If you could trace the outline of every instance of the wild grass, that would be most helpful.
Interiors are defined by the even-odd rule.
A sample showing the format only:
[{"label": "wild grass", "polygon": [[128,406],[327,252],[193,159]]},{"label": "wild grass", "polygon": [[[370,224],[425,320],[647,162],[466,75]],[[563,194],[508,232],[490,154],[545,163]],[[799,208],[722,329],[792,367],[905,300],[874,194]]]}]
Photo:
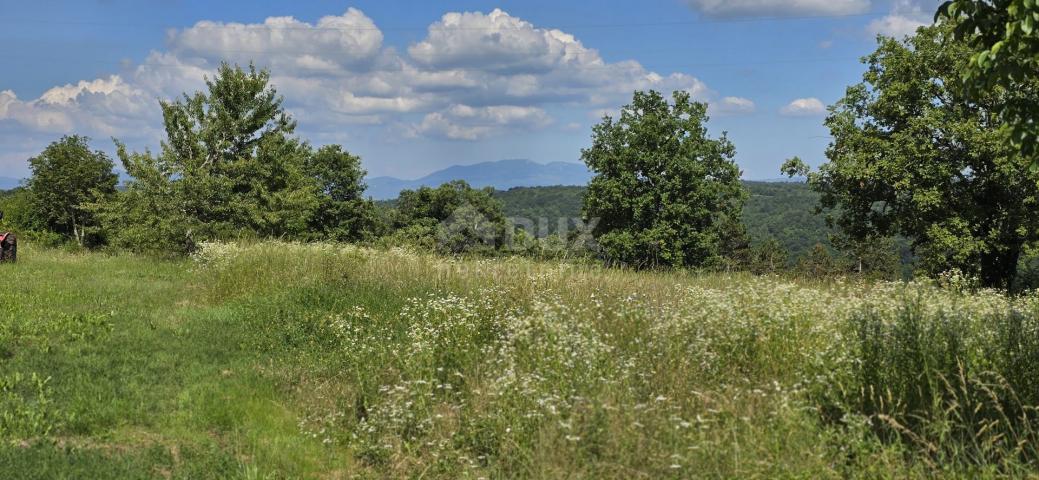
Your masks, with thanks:
[{"label": "wild grass", "polygon": [[1039,401],[1039,298],[921,283],[863,283],[839,280],[806,281],[744,275],[620,271],[587,265],[514,259],[450,259],[401,250],[374,250],[345,245],[208,244],[190,261],[160,261],[125,255],[76,254],[26,248],[19,264],[2,266],[6,286],[0,293],[0,471],[20,471],[20,477],[459,478],[1026,477],[1038,474],[1036,410]]}]

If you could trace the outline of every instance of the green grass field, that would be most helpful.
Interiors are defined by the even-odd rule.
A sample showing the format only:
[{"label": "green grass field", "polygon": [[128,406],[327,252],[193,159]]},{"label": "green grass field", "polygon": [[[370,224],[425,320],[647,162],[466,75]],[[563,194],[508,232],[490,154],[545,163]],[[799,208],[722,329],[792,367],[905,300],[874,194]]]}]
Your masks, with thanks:
[{"label": "green grass field", "polygon": [[1028,477],[1039,473],[1035,407],[1039,398],[1039,298],[1008,298],[993,292],[969,292],[953,277],[942,288],[931,284],[811,282],[742,275],[636,272],[519,259],[455,260],[396,250],[371,250],[351,246],[263,243],[247,246],[208,244],[195,258],[172,262],[125,255],[79,254],[23,247],[18,264],[0,266],[0,476],[23,478],[649,478]]}]

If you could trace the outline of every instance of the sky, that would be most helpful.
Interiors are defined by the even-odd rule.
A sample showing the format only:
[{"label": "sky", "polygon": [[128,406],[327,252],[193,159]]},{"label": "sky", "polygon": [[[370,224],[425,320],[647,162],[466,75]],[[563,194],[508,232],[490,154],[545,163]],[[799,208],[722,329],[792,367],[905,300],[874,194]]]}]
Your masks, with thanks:
[{"label": "sky", "polygon": [[447,166],[517,158],[543,162],[580,162],[580,150],[591,145],[591,126],[630,102],[633,90],[685,91],[710,105],[709,132],[716,136],[726,132],[737,148],[736,160],[747,179],[777,179],[782,160],[797,155],[812,165],[823,163],[829,138],[823,123],[827,109],[865,72],[859,59],[875,49],[877,34],[900,37],[929,22],[940,0],[596,0],[448,1],[410,0],[354,1],[295,1],[86,0],[77,2],[0,0],[0,177],[28,177],[28,159],[65,134],[89,135],[94,148],[114,153],[113,137],[137,150],[159,150],[163,134],[159,102],[205,88],[204,80],[223,61],[267,68],[287,110],[298,120],[297,134],[315,145],[339,144],[359,156],[371,176],[419,177]]}]

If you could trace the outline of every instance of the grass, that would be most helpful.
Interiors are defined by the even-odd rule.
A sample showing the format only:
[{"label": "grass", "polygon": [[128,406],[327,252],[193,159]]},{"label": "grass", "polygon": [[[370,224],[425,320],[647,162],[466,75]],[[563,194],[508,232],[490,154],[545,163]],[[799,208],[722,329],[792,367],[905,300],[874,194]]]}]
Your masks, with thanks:
[{"label": "grass", "polygon": [[172,262],[125,255],[79,254],[24,248],[18,264],[0,266],[6,288],[0,290],[0,471],[19,472],[19,478],[415,478],[962,477],[1024,477],[1037,475],[1035,406],[1039,403],[1039,321],[1037,297],[1008,298],[990,291],[970,292],[952,285],[802,281],[736,275],[622,271],[519,259],[455,260],[396,250],[372,250],[349,246],[264,243],[252,245],[207,245],[195,259]]}]

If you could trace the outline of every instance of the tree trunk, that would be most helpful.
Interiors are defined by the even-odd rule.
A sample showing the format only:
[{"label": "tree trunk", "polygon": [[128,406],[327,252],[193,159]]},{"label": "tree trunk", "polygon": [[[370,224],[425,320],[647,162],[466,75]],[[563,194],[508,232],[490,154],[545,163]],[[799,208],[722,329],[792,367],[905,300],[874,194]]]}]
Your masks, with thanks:
[{"label": "tree trunk", "polygon": [[1021,244],[1015,244],[1009,245],[1003,250],[982,255],[981,260],[981,264],[980,281],[982,286],[988,288],[1011,289],[1013,286],[1013,281],[1016,276],[1018,263],[1021,252]]}]

